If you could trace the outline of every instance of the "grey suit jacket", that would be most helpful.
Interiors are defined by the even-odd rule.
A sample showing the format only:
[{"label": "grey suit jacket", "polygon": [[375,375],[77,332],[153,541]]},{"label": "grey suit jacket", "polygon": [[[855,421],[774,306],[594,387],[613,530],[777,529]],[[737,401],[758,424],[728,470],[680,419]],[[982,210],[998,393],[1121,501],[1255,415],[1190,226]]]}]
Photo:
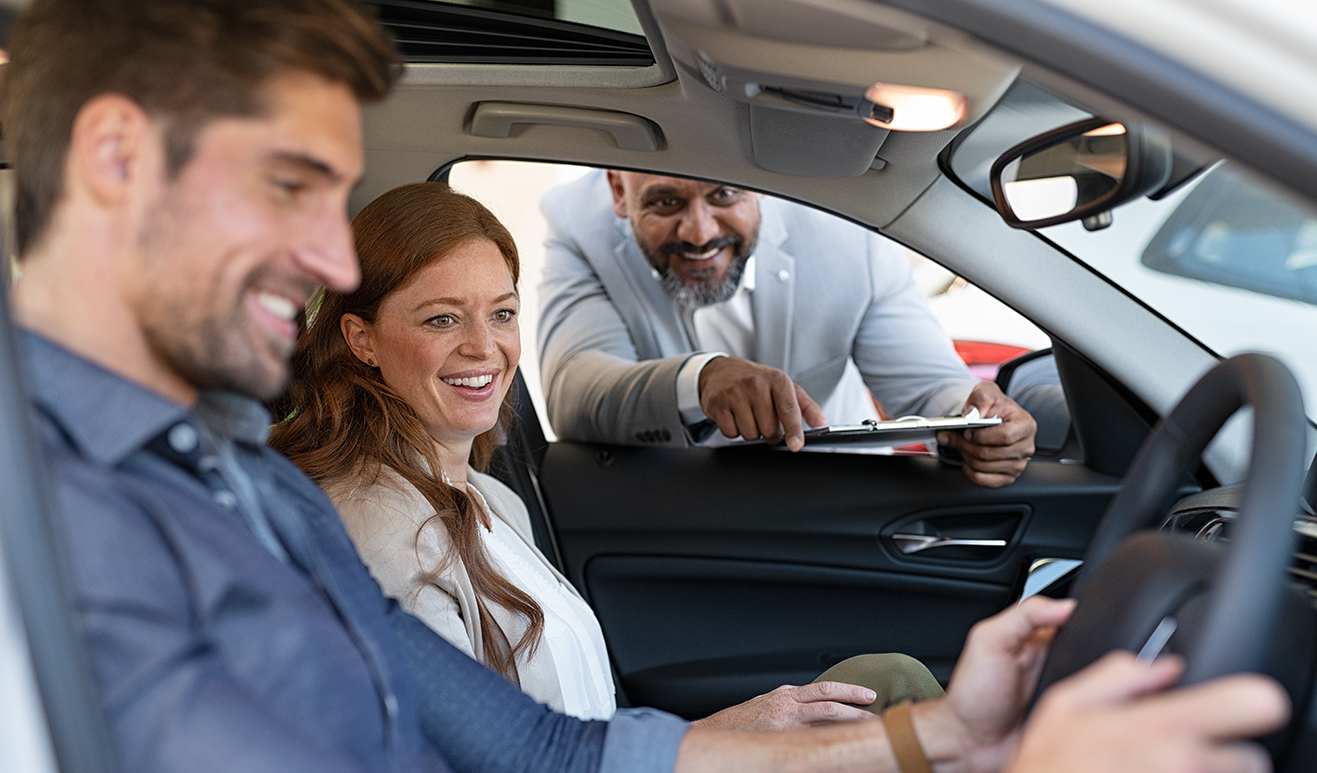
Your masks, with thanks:
[{"label": "grey suit jacket", "polygon": [[[784,370],[820,404],[835,390],[849,358],[854,360],[870,389],[894,415],[957,413],[975,382],[932,315],[899,246],[868,230],[800,205],[766,197],[761,204],[761,229],[755,254],[756,286],[753,297],[757,361]],[[564,438],[625,444],[647,443],[680,446],[690,442],[677,408],[676,375],[693,350],[687,315],[672,301],[635,243],[628,221],[615,216],[604,172],[599,171],[547,193],[541,204],[549,223],[545,269],[539,290],[542,307],[538,342],[548,414],[555,431]]]}]

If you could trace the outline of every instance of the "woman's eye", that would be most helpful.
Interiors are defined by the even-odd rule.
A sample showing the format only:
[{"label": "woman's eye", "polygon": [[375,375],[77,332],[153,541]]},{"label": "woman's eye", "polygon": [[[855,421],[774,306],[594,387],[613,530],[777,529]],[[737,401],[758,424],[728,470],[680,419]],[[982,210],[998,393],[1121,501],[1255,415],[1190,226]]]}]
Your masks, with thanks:
[{"label": "woman's eye", "polygon": [[429,324],[439,327],[444,327],[452,325],[454,321],[453,316],[444,314],[445,315],[438,315],[428,320],[428,324]]},{"label": "woman's eye", "polygon": [[495,312],[494,317],[496,320],[504,322],[510,321],[516,317],[516,310],[505,309]]}]

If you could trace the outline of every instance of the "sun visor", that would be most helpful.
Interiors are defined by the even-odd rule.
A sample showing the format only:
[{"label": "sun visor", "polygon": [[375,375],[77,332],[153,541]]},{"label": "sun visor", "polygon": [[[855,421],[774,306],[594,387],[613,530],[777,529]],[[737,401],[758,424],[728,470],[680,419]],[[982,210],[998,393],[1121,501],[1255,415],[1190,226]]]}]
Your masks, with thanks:
[{"label": "sun visor", "polygon": [[863,0],[651,0],[651,7],[682,80],[692,88],[706,88],[749,105],[749,131],[754,161],[766,170],[795,175],[830,177],[861,175],[870,168],[888,131],[910,126],[911,101],[884,103],[881,94],[945,94],[954,97],[954,111],[942,111],[951,123],[918,126],[929,131],[963,128],[977,120],[994,105],[1018,74],[1019,65],[990,52],[965,35]]},{"label": "sun visor", "polygon": [[797,176],[826,177],[858,176],[869,169],[889,131],[864,122],[839,117],[819,116],[761,105],[750,104],[750,131],[754,161],[768,171]]}]

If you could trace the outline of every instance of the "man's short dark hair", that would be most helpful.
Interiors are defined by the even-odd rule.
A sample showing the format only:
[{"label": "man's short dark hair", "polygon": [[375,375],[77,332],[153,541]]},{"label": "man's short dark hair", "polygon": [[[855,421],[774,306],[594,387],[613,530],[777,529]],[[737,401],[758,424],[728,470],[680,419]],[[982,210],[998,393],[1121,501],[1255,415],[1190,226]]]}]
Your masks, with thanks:
[{"label": "man's short dark hair", "polygon": [[4,86],[3,135],[17,181],[15,216],[18,254],[22,256],[40,240],[63,193],[64,169],[75,117],[84,104],[100,94],[117,93],[132,99],[164,126],[167,173],[172,177],[189,161],[198,131],[217,117],[255,117],[267,108],[262,99],[263,90],[276,76],[295,71],[308,72],[348,86],[361,103],[383,100],[402,71],[398,57],[387,35],[350,0],[36,0],[14,28]]}]

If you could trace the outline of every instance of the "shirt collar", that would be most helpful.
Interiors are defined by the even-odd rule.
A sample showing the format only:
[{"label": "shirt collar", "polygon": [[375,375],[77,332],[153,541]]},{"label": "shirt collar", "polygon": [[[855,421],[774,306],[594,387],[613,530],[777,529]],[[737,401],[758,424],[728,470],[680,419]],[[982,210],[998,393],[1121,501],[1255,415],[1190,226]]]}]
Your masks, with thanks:
[{"label": "shirt collar", "polygon": [[[29,397],[55,421],[83,455],[110,466],[116,465],[176,424],[193,417],[186,408],[99,366],[32,331],[20,330],[20,336],[25,353]],[[269,417],[260,404],[248,398],[226,393],[204,392],[199,396],[197,410],[212,431],[252,443],[262,443],[268,434]]]},{"label": "shirt collar", "polygon": [[262,404],[250,398],[234,393],[211,390],[200,392],[194,412],[213,434],[253,445],[263,445],[271,432],[271,416]]}]

